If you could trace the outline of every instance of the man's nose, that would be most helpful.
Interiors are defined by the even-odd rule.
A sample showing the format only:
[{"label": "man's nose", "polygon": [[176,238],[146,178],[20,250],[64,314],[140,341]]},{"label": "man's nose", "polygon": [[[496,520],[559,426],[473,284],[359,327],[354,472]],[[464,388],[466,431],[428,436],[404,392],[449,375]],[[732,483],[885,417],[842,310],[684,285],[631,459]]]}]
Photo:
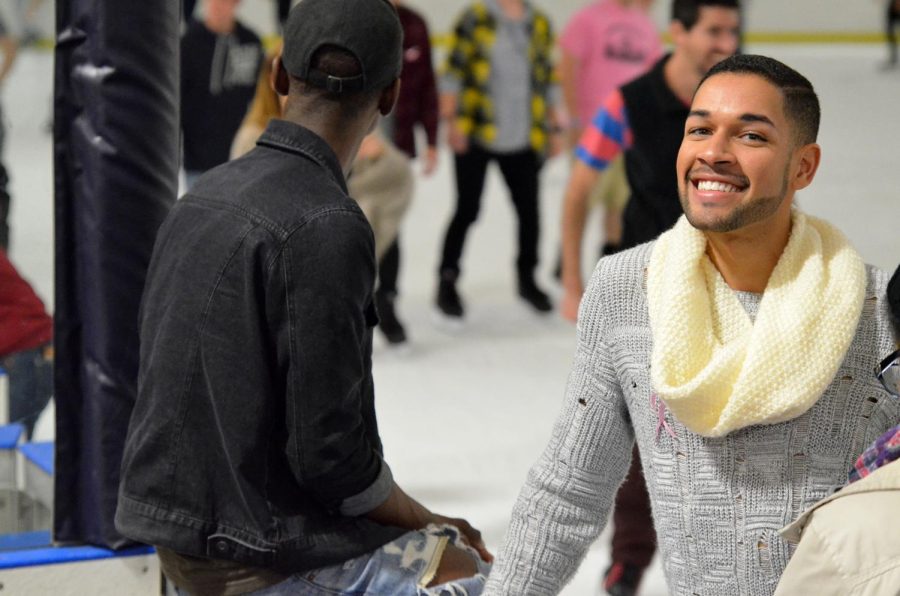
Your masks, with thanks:
[{"label": "man's nose", "polygon": [[709,165],[724,163],[730,163],[734,161],[734,157],[730,149],[729,137],[723,132],[717,132],[707,138],[702,149],[698,154],[698,158]]}]

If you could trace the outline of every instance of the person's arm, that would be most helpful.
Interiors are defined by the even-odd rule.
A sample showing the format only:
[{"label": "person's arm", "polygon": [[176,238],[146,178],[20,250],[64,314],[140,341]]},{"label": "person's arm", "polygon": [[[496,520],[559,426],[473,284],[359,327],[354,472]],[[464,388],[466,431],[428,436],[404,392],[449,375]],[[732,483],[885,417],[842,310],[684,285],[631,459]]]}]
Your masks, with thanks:
[{"label": "person's arm", "polygon": [[[548,157],[555,157],[563,152],[563,129],[561,125],[561,117],[560,108],[563,104],[562,91],[560,84],[559,74],[556,68],[551,68],[550,82],[546,98],[547,105],[546,120],[549,133]],[[548,47],[553,48],[556,43],[552,25],[548,19],[547,24]],[[548,56],[548,58],[552,61],[552,56]]]},{"label": "person's arm", "polygon": [[365,517],[379,524],[395,526],[412,530],[421,529],[430,524],[449,524],[458,528],[469,545],[476,549],[483,560],[487,562],[493,562],[493,556],[487,549],[479,531],[471,526],[468,521],[460,518],[451,518],[433,513],[417,501],[408,495],[395,483],[388,498],[376,508],[367,513]]},{"label": "person's arm", "polygon": [[275,358],[285,394],[286,456],[292,473],[314,499],[336,514],[358,517],[386,500],[394,483],[389,467],[382,459],[374,411],[369,350],[371,327],[376,320],[372,299],[375,274],[374,241],[368,222],[354,206],[320,211],[289,236],[267,274],[267,313],[276,344]]},{"label": "person's arm", "polygon": [[466,11],[455,25],[452,45],[446,60],[446,65],[440,81],[439,113],[445,124],[448,144],[455,153],[466,153],[469,145],[468,132],[461,129],[457,116],[458,101],[462,88],[465,75],[470,69],[473,56],[473,44],[472,33],[476,16],[470,11]]},{"label": "person's arm", "polygon": [[580,65],[578,59],[563,48],[558,69],[563,102],[568,118],[568,129],[567,140],[570,147],[575,148],[582,131],[582,125],[578,118],[577,83]]},{"label": "person's arm", "polygon": [[562,228],[562,259],[561,278],[564,294],[560,304],[561,314],[566,319],[573,322],[577,319],[578,308],[583,292],[581,253],[584,230],[588,212],[588,199],[591,190],[600,178],[600,172],[577,159],[572,168],[563,201]]},{"label": "person's arm", "polygon": [[596,42],[591,27],[594,18],[586,12],[590,9],[583,9],[571,17],[563,30],[559,40],[560,54],[557,70],[557,77],[560,83],[563,103],[567,117],[567,144],[572,150],[576,147],[583,129],[589,123],[580,121],[580,114],[578,98],[578,82],[581,74],[580,69],[583,62],[589,57],[591,49]]},{"label": "person's arm", "polygon": [[468,137],[461,129],[456,119],[458,93],[454,91],[443,91],[440,96],[440,110],[441,118],[445,123],[448,144],[455,153],[465,153],[468,149]]},{"label": "person's arm", "polygon": [[588,208],[588,200],[591,190],[599,179],[600,174],[619,153],[628,147],[630,136],[621,93],[617,90],[606,100],[592,123],[586,128],[575,154],[576,158],[564,196],[562,222],[562,282],[564,293],[560,306],[562,317],[574,322],[577,316],[578,306],[584,289],[582,275],[581,248]]},{"label": "person's arm", "polygon": [[591,544],[603,530],[618,487],[626,473],[634,440],[628,412],[606,339],[606,312],[613,309],[601,299],[601,282],[608,277],[600,273],[601,266],[594,275],[582,306],[577,349],[561,410],[548,445],[529,473],[515,505],[504,545],[497,558],[484,591],[485,595],[527,594],[532,595],[557,594],[574,573]]},{"label": "person's arm", "polygon": [[424,158],[424,175],[430,175],[435,171],[437,164],[438,127],[440,118],[440,112],[436,80],[433,65],[433,58],[427,25],[422,21],[423,33],[422,45],[423,51],[424,85],[420,98],[421,103],[419,112],[426,135],[427,146]]},{"label": "person's arm", "polygon": [[18,51],[18,44],[14,38],[5,34],[0,37],[0,52],[2,52],[2,64],[0,64],[0,86],[5,81],[15,61]]},{"label": "person's arm", "polygon": [[292,472],[317,501],[336,514],[353,517],[364,516],[378,523],[416,530],[432,523],[448,523],[457,526],[487,561],[491,559],[478,532],[465,521],[434,514],[403,492],[395,483],[388,464],[382,459],[371,391],[372,380],[365,347],[370,343],[369,329],[373,322],[371,301],[375,272],[372,230],[362,215],[354,209],[331,210],[315,216],[291,235],[274,264],[270,276],[272,292],[267,310],[276,333],[277,361],[286,368],[286,394],[287,456]]}]

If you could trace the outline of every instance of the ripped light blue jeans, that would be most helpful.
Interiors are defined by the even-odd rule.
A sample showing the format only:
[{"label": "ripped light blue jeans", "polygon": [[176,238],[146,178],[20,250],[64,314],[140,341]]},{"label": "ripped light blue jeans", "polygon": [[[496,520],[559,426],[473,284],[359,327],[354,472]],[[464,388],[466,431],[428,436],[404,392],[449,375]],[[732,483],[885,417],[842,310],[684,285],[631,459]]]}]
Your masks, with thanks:
[{"label": "ripped light blue jeans", "polygon": [[[425,530],[409,532],[373,552],[337,565],[292,575],[287,580],[261,590],[252,592],[249,596],[283,596],[301,594],[312,596],[476,596],[481,594],[491,566],[480,559],[476,552],[461,541],[459,532],[455,527],[446,525],[438,526],[430,525]],[[427,588],[440,562],[440,557],[447,544],[452,544],[471,553],[476,562],[478,571],[475,576]]]}]

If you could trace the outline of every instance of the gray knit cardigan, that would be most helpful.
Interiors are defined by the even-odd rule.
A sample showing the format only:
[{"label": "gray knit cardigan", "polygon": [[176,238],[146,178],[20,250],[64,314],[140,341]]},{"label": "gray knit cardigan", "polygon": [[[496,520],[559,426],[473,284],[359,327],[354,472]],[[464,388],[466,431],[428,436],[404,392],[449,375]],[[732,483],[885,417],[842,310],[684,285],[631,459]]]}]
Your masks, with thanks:
[{"label": "gray knit cardigan", "polygon": [[[854,340],[833,382],[810,410],[798,418],[778,424],[747,427],[721,438],[707,438],[690,432],[667,411],[652,407],[650,375],[651,336],[646,297],[646,270],[653,243],[600,260],[586,292],[579,315],[577,349],[562,408],[548,446],[530,472],[517,500],[504,546],[490,576],[484,594],[557,594],[572,576],[590,545],[604,528],[617,489],[627,471],[633,440],[638,443],[651,500],[659,547],[670,594],[690,596],[760,596],[772,594],[793,550],[777,533],[807,508],[846,483],[848,470],[861,452],[882,433],[900,421],[900,402],[887,394],[873,375],[873,368],[895,345],[886,307],[884,273],[869,266],[865,305]],[[761,295],[737,293],[749,314],[755,318]]]}]

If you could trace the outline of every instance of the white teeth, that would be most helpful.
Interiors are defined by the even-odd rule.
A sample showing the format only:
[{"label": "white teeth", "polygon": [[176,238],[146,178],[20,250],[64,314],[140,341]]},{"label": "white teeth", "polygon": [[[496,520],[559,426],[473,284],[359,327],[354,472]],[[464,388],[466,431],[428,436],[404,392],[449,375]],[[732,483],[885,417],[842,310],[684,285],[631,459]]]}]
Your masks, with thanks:
[{"label": "white teeth", "polygon": [[722,182],[703,180],[699,180],[697,184],[698,189],[702,191],[738,192],[739,188],[733,185]]}]

